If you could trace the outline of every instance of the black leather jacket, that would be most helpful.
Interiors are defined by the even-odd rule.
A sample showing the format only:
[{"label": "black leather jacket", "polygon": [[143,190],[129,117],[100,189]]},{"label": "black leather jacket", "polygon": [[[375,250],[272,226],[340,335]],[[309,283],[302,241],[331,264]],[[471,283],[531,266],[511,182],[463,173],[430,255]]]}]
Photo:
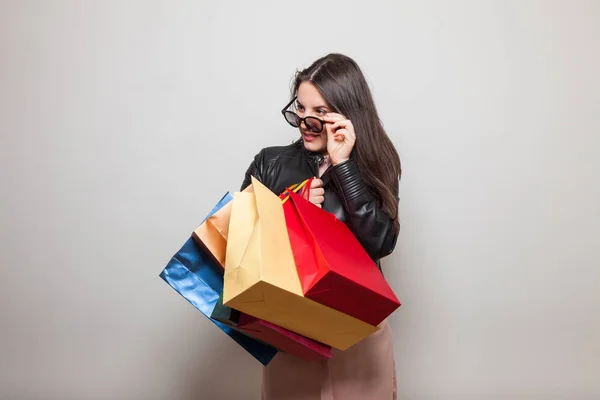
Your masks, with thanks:
[{"label": "black leather jacket", "polygon": [[[362,178],[357,165],[354,160],[350,160],[328,168],[321,178],[325,190],[324,201],[322,206],[324,210],[332,213],[347,225],[373,260],[379,265],[379,259],[389,255],[394,250],[398,236],[393,227],[393,222],[378,205],[378,201],[366,185]],[[257,154],[247,171],[241,189],[246,188],[251,182],[252,175],[273,192],[278,195],[291,185],[299,183],[311,177],[318,176],[318,167],[324,158],[319,154],[310,152],[304,147],[303,142],[299,141],[287,146],[265,148]],[[394,189],[398,198],[398,184]]]}]

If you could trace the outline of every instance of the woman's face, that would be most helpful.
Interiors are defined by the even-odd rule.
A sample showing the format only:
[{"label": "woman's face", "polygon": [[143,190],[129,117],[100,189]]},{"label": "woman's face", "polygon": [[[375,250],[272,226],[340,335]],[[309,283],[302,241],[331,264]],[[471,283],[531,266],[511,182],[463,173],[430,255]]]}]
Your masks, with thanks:
[{"label": "woman's face", "polygon": [[[328,112],[332,111],[317,89],[312,83],[305,81],[300,84],[297,94],[296,109],[297,114],[301,117],[313,116],[322,120]],[[322,153],[327,153],[327,131],[325,125],[320,133],[314,133],[307,128],[303,121],[299,128],[305,148],[311,152]]]}]

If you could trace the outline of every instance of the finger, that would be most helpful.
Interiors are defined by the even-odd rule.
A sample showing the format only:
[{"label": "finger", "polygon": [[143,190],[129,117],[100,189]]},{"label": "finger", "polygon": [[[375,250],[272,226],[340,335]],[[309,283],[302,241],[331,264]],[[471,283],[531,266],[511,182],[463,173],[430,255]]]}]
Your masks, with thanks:
[{"label": "finger", "polygon": [[311,195],[310,201],[315,204],[320,204],[324,202],[324,196],[314,196],[314,197]]},{"label": "finger", "polygon": [[335,122],[343,120],[346,120],[347,118],[340,114],[334,113],[327,113],[323,118],[324,121],[329,122]]},{"label": "finger", "polygon": [[323,196],[325,192],[324,188],[320,187],[319,187],[312,190],[311,191],[310,195],[311,197],[316,196]]},{"label": "finger", "polygon": [[323,183],[321,179],[316,178],[312,180],[311,185],[310,184],[311,189],[322,187]]},{"label": "finger", "polygon": [[335,129],[340,127],[347,128],[351,127],[353,126],[351,121],[346,119],[342,120],[337,121],[331,125],[331,129],[335,130]]},{"label": "finger", "polygon": [[331,134],[335,137],[339,135],[349,136],[350,132],[348,129],[342,128],[341,128]]},{"label": "finger", "polygon": [[349,131],[345,129],[340,129],[333,133],[333,138],[337,141],[339,141],[346,140],[350,135]]},{"label": "finger", "polygon": [[350,129],[338,129],[333,135],[334,139],[338,140],[338,139],[335,134],[339,134],[343,136],[346,141],[347,139],[350,143],[354,143],[356,140],[356,134]]}]

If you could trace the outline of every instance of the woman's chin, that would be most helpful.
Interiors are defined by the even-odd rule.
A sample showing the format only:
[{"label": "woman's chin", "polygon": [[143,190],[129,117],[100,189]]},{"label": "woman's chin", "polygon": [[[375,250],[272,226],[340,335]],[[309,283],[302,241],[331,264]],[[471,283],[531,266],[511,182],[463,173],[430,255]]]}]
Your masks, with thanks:
[{"label": "woman's chin", "polygon": [[311,152],[318,153],[322,153],[326,151],[326,146],[322,146],[324,145],[319,141],[311,142],[304,140],[303,141],[305,149]]}]

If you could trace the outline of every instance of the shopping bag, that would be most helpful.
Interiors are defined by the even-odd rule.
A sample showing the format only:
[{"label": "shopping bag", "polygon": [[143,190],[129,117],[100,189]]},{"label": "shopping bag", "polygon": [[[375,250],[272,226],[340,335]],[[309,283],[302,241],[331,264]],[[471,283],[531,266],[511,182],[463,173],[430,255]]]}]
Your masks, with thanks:
[{"label": "shopping bag", "polygon": [[253,337],[271,345],[284,352],[289,353],[299,358],[309,361],[321,360],[331,358],[331,347],[285,329],[266,321],[251,316],[247,314],[241,313],[237,322],[236,329],[246,333]]},{"label": "shopping bag", "polygon": [[223,293],[221,292],[213,310],[210,316],[213,319],[225,324],[236,328],[240,317],[240,312],[224,305],[223,302]]},{"label": "shopping bag", "polygon": [[[196,243],[202,247],[213,259],[218,265],[224,268],[225,258],[225,248],[227,240],[227,234],[231,210],[231,201],[233,197],[228,191],[217,204],[199,227],[195,229],[192,235]],[[211,318],[229,326],[236,327],[240,312],[222,304],[222,291],[209,318]]]},{"label": "shopping bag", "polygon": [[223,301],[225,305],[322,343],[344,350],[355,344],[377,330],[377,327],[304,297],[290,244],[281,199],[252,176],[253,193],[234,192],[226,254]]},{"label": "shopping bag", "polygon": [[[217,205],[217,209],[212,212],[200,226],[193,231],[193,236],[197,243],[206,249],[223,268],[225,264],[226,247],[229,225],[231,210],[231,200],[234,198],[228,192]],[[248,192],[253,188],[250,186],[243,191]]]},{"label": "shopping bag", "polygon": [[[306,297],[373,325],[379,324],[401,305],[399,301],[377,266],[345,223],[337,219],[335,215],[316,206],[290,189],[282,195],[284,200],[283,205],[288,234],[303,292]],[[310,180],[302,183],[299,187],[305,186],[309,192]],[[305,193],[306,198],[311,194]]]},{"label": "shopping bag", "polygon": [[331,358],[331,347],[315,341],[276,325],[240,312],[222,304],[222,294],[221,294],[210,317],[227,325],[238,331],[262,342],[270,345],[279,350],[296,356],[302,359],[309,360],[319,360]]},{"label": "shopping bag", "polygon": [[[166,282],[190,303],[207,317],[211,315],[223,286],[222,270],[220,266],[216,265],[212,259],[202,252],[201,248],[195,243],[193,239],[189,238],[182,248],[172,258],[160,275]],[[215,320],[210,320],[234,340],[255,358],[264,365],[268,364],[277,352],[275,348],[260,342]]]},{"label": "shopping bag", "polygon": [[[331,354],[331,347],[304,337],[303,336],[263,320],[258,319],[242,313],[223,304],[223,297],[221,293],[210,316],[211,318],[229,326],[236,330],[263,342],[271,345],[279,350],[289,353],[306,360],[317,360],[330,358]],[[200,227],[204,227],[208,226],[207,222],[220,214],[213,226],[219,225],[228,227],[231,209],[231,203],[227,202],[217,211],[209,217]],[[203,233],[194,237],[196,241],[204,245],[207,236]],[[219,236],[226,245],[227,237],[226,230],[221,229],[225,234]],[[250,186],[244,191],[249,192],[252,187]],[[239,320],[243,322],[239,326]],[[203,232],[211,231],[209,229]],[[195,232],[199,232],[198,228]]]},{"label": "shopping bag", "polygon": [[[171,259],[159,276],[197,309],[210,319],[212,313],[220,295],[223,290],[223,269],[194,240],[191,236],[181,248]],[[218,321],[211,319],[218,327],[261,363],[266,366],[277,353],[275,348],[251,337],[244,333],[235,330],[231,327]],[[215,212],[227,201],[227,194],[214,208],[209,215]]]},{"label": "shopping bag", "polygon": [[[322,344],[270,323],[244,314],[223,304],[223,297],[221,293],[210,316],[211,318],[229,326],[238,331],[270,345],[280,350],[307,360],[327,359],[332,354],[330,346]],[[219,254],[211,244],[220,242],[211,240],[216,236],[212,233],[218,234],[217,239],[226,245],[228,228],[231,211],[231,195],[226,195],[219,203],[220,209],[211,214],[200,227],[194,231],[194,239],[212,253],[215,258],[219,258]],[[244,192],[248,192],[253,189],[250,185]],[[238,326],[240,318],[243,322],[242,326]],[[222,259],[225,260],[224,253]]]}]

